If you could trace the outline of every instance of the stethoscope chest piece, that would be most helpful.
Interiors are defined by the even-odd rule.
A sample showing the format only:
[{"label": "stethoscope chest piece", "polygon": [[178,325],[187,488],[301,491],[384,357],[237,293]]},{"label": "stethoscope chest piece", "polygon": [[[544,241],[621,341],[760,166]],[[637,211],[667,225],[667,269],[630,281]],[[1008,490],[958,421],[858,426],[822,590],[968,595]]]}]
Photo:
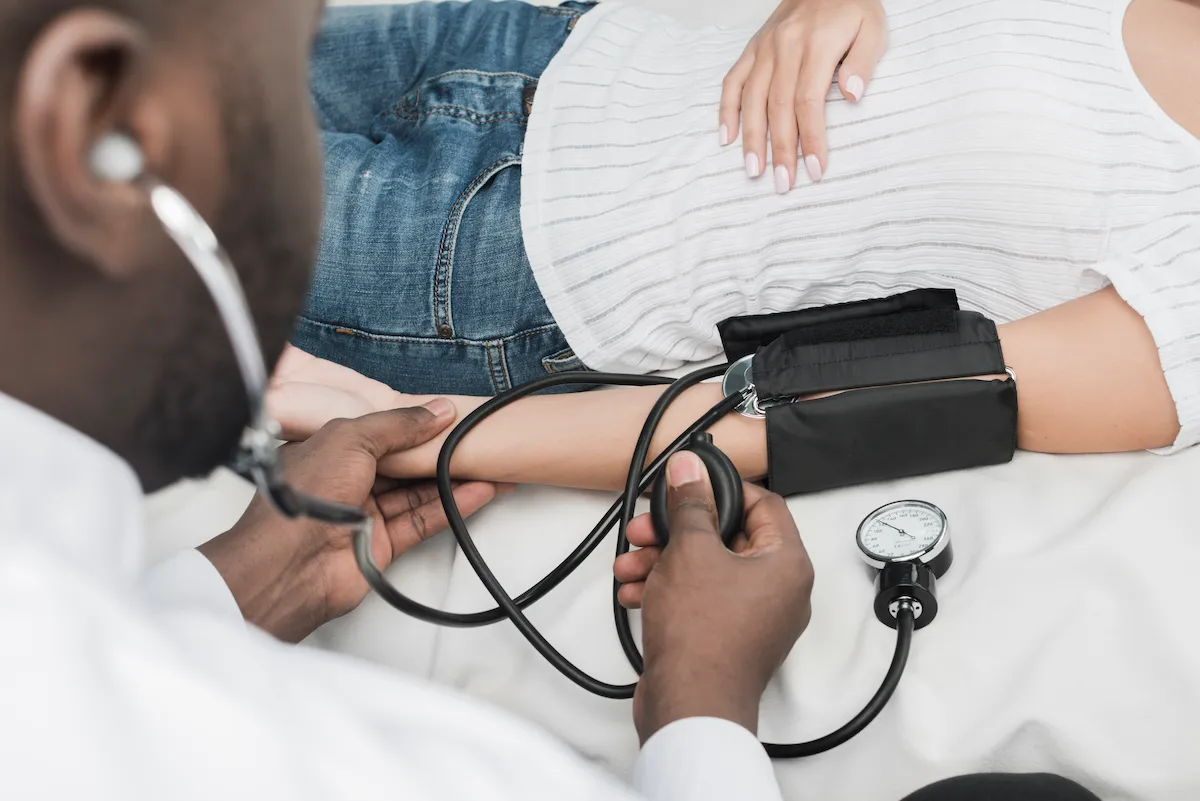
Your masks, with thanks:
[{"label": "stethoscope chest piece", "polygon": [[925,627],[937,616],[936,582],[951,566],[953,559],[948,520],[943,511],[927,501],[905,500],[887,504],[868,515],[859,526],[856,537],[860,554],[871,567],[877,570],[875,612],[880,622],[896,629],[899,608],[903,604],[912,608],[916,630]]},{"label": "stethoscope chest piece", "polygon": [[754,419],[765,419],[766,415],[763,409],[759,406],[752,373],[754,354],[742,358],[731,364],[722,379],[722,393],[727,398],[736,395],[744,396],[744,401],[735,409],[739,414]]}]

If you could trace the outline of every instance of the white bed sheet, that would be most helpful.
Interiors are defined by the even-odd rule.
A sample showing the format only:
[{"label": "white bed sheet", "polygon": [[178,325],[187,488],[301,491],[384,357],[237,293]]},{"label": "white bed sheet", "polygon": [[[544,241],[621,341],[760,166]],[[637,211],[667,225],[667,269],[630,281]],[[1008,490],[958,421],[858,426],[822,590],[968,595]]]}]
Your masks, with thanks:
[{"label": "white bed sheet", "polygon": [[[817,569],[813,622],[764,701],[761,735],[780,742],[821,736],[845,722],[873,693],[890,657],[894,635],[873,617],[871,579],[855,553],[852,534],[861,517],[884,502],[916,496],[944,508],[953,525],[956,563],[940,586],[941,613],[930,627],[918,633],[907,674],[893,702],[862,736],[829,755],[778,766],[788,799],[894,801],[925,783],[959,772],[1050,770],[1081,780],[1106,799],[1188,800],[1200,799],[1200,646],[1196,637],[1195,580],[1200,548],[1194,499],[1200,473],[1200,450],[1169,459],[1145,455],[1068,458],[1022,454],[1009,466],[843,491],[791,501]],[[637,751],[627,704],[591,698],[558,675],[507,624],[476,631],[438,630],[407,620],[373,597],[358,613],[321,633],[324,645],[434,677],[532,718],[620,772],[628,769]],[[487,512],[474,525],[480,546],[496,572],[514,592],[527,587],[561,558],[611,502],[608,496],[530,488]],[[575,576],[530,616],[564,653],[594,674],[614,682],[630,680],[611,621],[610,543]],[[459,611],[480,609],[489,600],[465,561],[443,540],[393,571],[394,580],[426,600]]]},{"label": "white bed sheet", "polygon": [[[1011,465],[821,494],[791,501],[817,569],[813,622],[764,701],[761,735],[781,741],[824,735],[847,720],[873,692],[890,656],[894,636],[873,618],[871,579],[855,554],[852,532],[861,517],[885,501],[914,497],[935,502],[948,513],[954,532],[956,563],[940,586],[941,613],[933,625],[917,634],[908,672],[893,702],[861,736],[828,755],[778,766],[788,799],[895,801],[914,788],[947,775],[980,770],[1053,771],[1081,780],[1105,799],[1192,801],[1200,797],[1200,642],[1196,635],[1196,575],[1200,557],[1200,523],[1194,502],[1200,482],[1200,449],[1165,459],[1145,454],[1059,458],[1020,453]],[[407,619],[372,596],[356,613],[327,627],[314,638],[318,644],[442,681],[536,720],[589,755],[623,773],[637,752],[627,704],[591,698],[545,665],[507,623],[474,631],[441,630]],[[606,494],[523,488],[472,521],[484,557],[514,593],[529,585],[564,556],[611,502]],[[565,654],[596,675],[613,682],[631,679],[613,631],[610,603],[610,541],[530,616]],[[477,610],[490,600],[446,536],[405,557],[389,575],[416,598],[459,611]],[[214,509],[208,488],[191,488],[151,503],[159,531],[166,505],[176,521],[189,509]],[[244,501],[246,490],[230,481],[223,493]],[[202,538],[202,530],[175,529],[175,537]]]},{"label": "white bed sheet", "polygon": [[[948,775],[983,770],[1058,772],[1083,782],[1105,799],[1200,800],[1200,639],[1197,635],[1197,572],[1200,567],[1200,449],[1167,459],[1145,454],[1057,458],[1020,453],[1011,465],[829,493],[791,501],[817,569],[813,623],[764,699],[761,735],[780,741],[822,736],[851,717],[874,691],[890,657],[894,635],[871,614],[872,579],[855,554],[853,532],[862,516],[884,502],[915,497],[939,504],[951,519],[957,562],[940,586],[941,611],[935,624],[917,634],[908,672],[890,706],[862,735],[829,755],[777,765],[785,795],[797,801],[894,801],[920,786]],[[627,703],[593,699],[556,673],[506,623],[474,631],[441,630],[409,620],[372,597],[354,614],[323,629],[312,643],[434,678],[539,722],[588,755],[626,773],[637,751]],[[513,594],[530,585],[571,549],[612,501],[608,495],[524,487],[472,521],[480,548]],[[530,615],[567,657],[610,682],[631,680],[611,620],[611,538],[576,574]],[[229,525],[250,496],[244,484],[222,473],[208,482],[177,487],[151,500],[147,510],[158,556],[201,541]],[[407,556],[389,575],[418,599],[458,611],[477,610],[490,600],[447,536]],[[718,0],[648,0],[646,5],[719,19],[764,17],[768,1],[726,4]]]}]

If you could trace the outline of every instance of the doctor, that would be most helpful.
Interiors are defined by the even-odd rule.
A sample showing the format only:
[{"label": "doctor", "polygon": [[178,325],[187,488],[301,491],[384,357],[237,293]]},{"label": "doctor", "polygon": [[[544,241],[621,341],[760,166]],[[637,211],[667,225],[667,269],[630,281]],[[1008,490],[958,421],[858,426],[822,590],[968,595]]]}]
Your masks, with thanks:
[{"label": "doctor", "polygon": [[[330,654],[287,645],[356,606],[366,593],[344,529],[282,519],[258,501],[229,533],[150,571],[142,562],[141,492],[212,470],[230,455],[250,411],[226,333],[204,287],[154,219],[143,187],[99,178],[89,167],[89,153],[107,133],[121,130],[137,141],[148,171],[183,193],[210,222],[238,265],[267,358],[280,354],[305,294],[320,214],[319,156],[306,83],[306,57],[321,11],[319,0],[112,0],[84,5],[70,0],[0,0],[0,539],[0,620],[8,645],[0,659],[0,797],[15,799],[287,799],[619,799],[637,791],[652,798],[778,798],[772,769],[754,737],[760,693],[808,621],[812,569],[787,509],[777,497],[750,488],[746,526],[751,550],[738,557],[723,550],[713,530],[711,488],[694,456],[671,462],[673,547],[623,562],[630,601],[643,604],[647,670],[633,708],[644,745],[631,791],[538,730],[448,691]],[[376,482],[376,464],[384,455],[425,443],[454,422],[451,404],[437,403],[332,424],[286,454],[287,477],[297,488],[370,510],[377,519],[374,557],[383,565],[444,523],[433,488]],[[499,488],[467,483],[458,489],[458,504],[469,512],[489,503]],[[1021,798],[1038,786],[1077,797],[1057,779],[1033,778]],[[633,536],[649,539],[644,519]]]}]

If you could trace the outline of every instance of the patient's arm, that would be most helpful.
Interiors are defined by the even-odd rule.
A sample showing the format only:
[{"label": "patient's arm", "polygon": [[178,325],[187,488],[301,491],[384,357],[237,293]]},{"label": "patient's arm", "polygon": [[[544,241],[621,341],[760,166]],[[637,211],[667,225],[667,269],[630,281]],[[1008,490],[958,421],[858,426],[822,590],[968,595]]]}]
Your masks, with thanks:
[{"label": "patient's arm", "polygon": [[[579,488],[616,489],[623,486],[634,446],[645,419],[663,387],[652,386],[526,398],[496,413],[461,443],[452,466],[456,478],[472,475],[510,476],[513,483],[536,483]],[[420,404],[434,396],[404,395],[350,370],[290,348],[278,366],[268,402],[287,439],[304,439],[333,418],[358,416],[378,410]],[[765,433],[761,422],[730,414],[712,429],[717,444],[728,454],[747,479],[766,475]],[[656,454],[692,422],[722,398],[717,385],[702,385],[682,395],[666,414],[651,452]],[[396,454],[381,462],[381,469],[395,477],[426,477],[433,474],[443,437],[411,452]],[[452,396],[461,419],[484,402],[486,398]]]},{"label": "patient's arm", "polygon": [[[1109,289],[999,328],[1005,357],[1018,378],[1020,448],[1051,453],[1105,452],[1147,449],[1172,444],[1178,430],[1175,407],[1159,365],[1156,346],[1142,318]],[[633,448],[645,417],[663,388],[649,387],[528,398],[500,411],[463,441],[452,466],[456,478],[604,489],[622,487]],[[289,438],[304,438],[331,419],[424,402],[429,397],[404,395],[346,369],[291,349],[281,361],[269,402]],[[712,429],[716,441],[748,479],[762,477],[767,469],[764,423],[734,414],[725,418]],[[655,440],[653,456],[720,398],[719,387],[708,383],[686,392],[669,410]],[[433,475],[441,440],[410,452],[391,456],[381,466],[398,477]],[[455,397],[461,418],[486,399]]]},{"label": "patient's arm", "polygon": [[1174,442],[1179,430],[1176,408],[1161,368],[1156,345],[1142,317],[1109,288],[999,328],[1005,357],[1018,379],[1019,425],[1019,448],[1048,453],[1094,453],[1132,451],[1168,446]]}]

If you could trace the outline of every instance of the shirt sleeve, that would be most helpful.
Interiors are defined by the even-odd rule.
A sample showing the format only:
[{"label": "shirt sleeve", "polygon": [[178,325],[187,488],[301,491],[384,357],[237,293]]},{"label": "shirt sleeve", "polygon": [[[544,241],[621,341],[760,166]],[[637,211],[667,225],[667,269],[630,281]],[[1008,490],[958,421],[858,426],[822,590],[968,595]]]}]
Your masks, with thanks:
[{"label": "shirt sleeve", "polygon": [[1177,409],[1180,430],[1176,440],[1170,447],[1156,450],[1159,454],[1172,454],[1200,442],[1200,279],[1164,269],[1154,263],[1132,258],[1116,257],[1097,265],[1096,269],[1108,278],[1123,300],[1142,316],[1156,343],[1161,366]]},{"label": "shirt sleeve", "polygon": [[198,609],[223,618],[240,621],[244,618],[237,602],[225,581],[212,563],[197,550],[191,549],[182,552],[152,568],[143,575],[141,582],[142,597],[152,606],[160,608]]},{"label": "shirt sleeve", "polygon": [[743,727],[730,721],[716,718],[689,718],[672,723],[653,735],[643,748],[634,770],[634,787],[649,801],[664,801],[682,799],[689,801],[727,801],[734,798],[749,801],[781,801],[782,795],[769,758],[756,737]]}]

